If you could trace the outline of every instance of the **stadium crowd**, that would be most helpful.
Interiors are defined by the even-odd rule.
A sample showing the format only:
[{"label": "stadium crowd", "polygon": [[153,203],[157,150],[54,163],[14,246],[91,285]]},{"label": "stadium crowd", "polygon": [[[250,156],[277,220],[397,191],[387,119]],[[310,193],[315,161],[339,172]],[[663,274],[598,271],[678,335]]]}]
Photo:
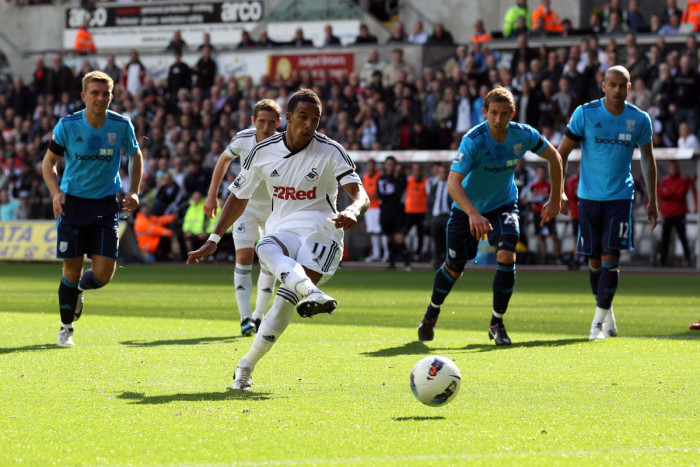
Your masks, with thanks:
[{"label": "stadium crowd", "polygon": [[[688,34],[682,48],[668,47],[665,34],[678,34],[684,21],[698,31],[698,12],[670,11],[671,0],[657,12],[638,12],[635,0],[624,10],[613,0],[591,20],[586,33],[572,47],[529,47],[528,38],[549,35],[574,35],[570,22],[559,20],[545,0],[535,12],[508,12],[505,19],[515,15],[511,25],[504,24],[504,32],[518,42],[509,64],[492,46],[490,34],[484,30],[481,20],[475,21],[475,34],[470,44],[455,44],[450,33],[440,24],[429,34],[418,21],[409,35],[401,22],[395,24],[389,43],[397,45],[387,62],[372,45],[378,41],[363,24],[356,43],[368,44],[369,58],[358,73],[347,73],[333,80],[329,74],[314,82],[309,72],[295,72],[286,80],[279,76],[244,77],[222,76],[214,47],[205,36],[196,63],[185,63],[181,58],[183,44],[171,43],[166,51],[175,57],[166,79],[153,80],[134,49],[126,66],[119,68],[112,55],[101,61],[86,55],[77,69],[67,67],[61,54],[55,54],[48,63],[38,57],[31,81],[17,76],[0,51],[0,220],[52,219],[51,199],[41,176],[41,162],[51,138],[51,131],[59,119],[83,107],[80,97],[82,76],[95,68],[107,72],[117,84],[110,109],[131,118],[145,159],[141,198],[159,224],[170,226],[157,231],[179,238],[183,256],[190,238],[204,238],[213,226],[203,214],[202,206],[216,161],[232,137],[251,125],[252,108],[259,99],[273,98],[283,110],[280,131],[285,129],[284,113],[288,96],[301,87],[311,88],[321,97],[324,109],[318,129],[351,150],[456,149],[464,133],[485,119],[481,111],[484,96],[492,88],[503,85],[516,96],[518,107],[514,120],[532,125],[557,146],[570,116],[579,104],[602,96],[601,86],[604,70],[615,64],[624,65],[630,72],[633,87],[627,99],[650,114],[653,120],[654,147],[698,147],[698,112],[700,108],[700,52],[695,31]],[[441,67],[416,69],[403,59],[402,42],[452,44],[455,53]],[[519,174],[523,197],[521,208],[534,207],[546,193],[546,182],[525,169]],[[440,167],[418,167],[397,166],[395,175],[405,188],[408,179],[438,187]],[[412,218],[421,213],[419,239],[430,224],[436,198],[435,193],[419,201],[425,205],[417,209],[411,199]],[[270,48],[265,32],[256,40],[246,34],[240,48]],[[407,264],[415,257],[431,255],[420,240],[418,250],[407,254]],[[649,48],[637,44],[639,35],[656,35],[656,40]],[[221,199],[239,166],[234,163],[220,190]],[[125,192],[129,182],[125,157],[121,174]],[[300,28],[293,45],[307,46]],[[329,24],[326,44],[336,44]],[[174,256],[166,248],[158,259],[165,260]],[[528,198],[538,180],[537,197]],[[558,239],[552,238],[557,256]]]}]

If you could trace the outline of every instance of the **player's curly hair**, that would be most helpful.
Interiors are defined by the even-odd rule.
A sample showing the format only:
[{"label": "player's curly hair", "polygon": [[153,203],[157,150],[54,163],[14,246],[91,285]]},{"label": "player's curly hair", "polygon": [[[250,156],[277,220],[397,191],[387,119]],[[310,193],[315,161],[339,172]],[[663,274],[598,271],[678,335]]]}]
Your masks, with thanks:
[{"label": "player's curly hair", "polygon": [[258,113],[261,111],[266,111],[273,112],[277,117],[279,119],[281,115],[281,109],[279,105],[274,100],[270,99],[262,99],[256,103],[253,109],[253,116],[257,118]]},{"label": "player's curly hair", "polygon": [[107,74],[99,70],[95,70],[88,73],[83,77],[82,82],[82,91],[86,93],[88,85],[92,82],[98,82],[106,84],[109,86],[110,93],[112,92],[114,84],[113,79]]},{"label": "player's curly hair", "polygon": [[307,88],[301,88],[296,92],[292,95],[288,102],[287,108],[287,112],[293,113],[295,109],[300,102],[305,102],[310,103],[319,107],[319,110],[323,108],[320,100],[316,93],[312,90]]},{"label": "player's curly hair", "polygon": [[515,100],[511,92],[505,88],[500,86],[495,88],[488,92],[487,96],[485,97],[483,106],[487,111],[491,103],[505,102],[509,104],[511,108],[511,112],[516,110],[516,105]]}]

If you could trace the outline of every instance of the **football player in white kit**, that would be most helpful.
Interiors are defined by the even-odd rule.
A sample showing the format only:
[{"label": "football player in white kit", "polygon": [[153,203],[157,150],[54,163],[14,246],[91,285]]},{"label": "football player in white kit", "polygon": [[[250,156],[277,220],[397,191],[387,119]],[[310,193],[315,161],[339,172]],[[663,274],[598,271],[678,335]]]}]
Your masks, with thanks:
[{"label": "football player in white kit", "polygon": [[[257,283],[257,296],[255,309],[251,316],[252,279],[251,275],[254,258],[254,247],[258,236],[263,237],[265,223],[271,211],[270,196],[262,183],[252,195],[244,212],[233,224],[233,237],[236,250],[236,262],[234,270],[234,285],[241,325],[241,335],[250,336],[258,329],[264,312],[267,308],[274,289],[275,276],[262,266]],[[219,158],[215,167],[203,211],[212,219],[216,216],[218,209],[218,192],[222,181],[232,161],[240,157],[241,161],[245,160],[255,144],[275,134],[280,122],[281,110],[277,103],[270,99],[263,99],[254,106],[252,120],[254,128],[242,130],[236,134]]]},{"label": "football player in white kit", "polygon": [[[251,374],[257,363],[270,349],[291,322],[294,306],[301,317],[310,317],[320,313],[332,313],[338,302],[316,287],[332,277],[342,257],[344,230],[356,227],[358,216],[365,212],[369,205],[369,200],[353,163],[341,145],[316,131],[321,115],[321,102],[317,95],[309,89],[300,89],[290,98],[286,115],[288,124],[287,131],[273,136],[257,144],[243,163],[240,174],[229,187],[231,193],[224,206],[213,233],[205,244],[197,250],[188,253],[188,263],[199,262],[216,251],[216,245],[221,236],[244,211],[248,200],[260,183],[264,184],[272,201],[272,212],[266,224],[267,235],[257,244],[256,251],[261,262],[281,283],[272,306],[264,318],[248,353],[240,360],[234,373],[233,389],[250,389],[252,382]],[[336,208],[338,185],[342,185],[352,200],[351,204],[339,213]]]}]

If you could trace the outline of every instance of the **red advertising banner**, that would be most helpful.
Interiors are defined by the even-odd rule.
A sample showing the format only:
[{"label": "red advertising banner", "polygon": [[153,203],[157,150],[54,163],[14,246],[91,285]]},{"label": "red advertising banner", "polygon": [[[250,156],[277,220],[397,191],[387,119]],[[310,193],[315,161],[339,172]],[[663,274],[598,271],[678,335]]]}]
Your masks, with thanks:
[{"label": "red advertising banner", "polygon": [[269,64],[268,73],[271,79],[281,75],[284,80],[288,80],[293,72],[306,70],[310,72],[313,80],[320,80],[323,72],[328,72],[332,78],[335,78],[344,72],[348,74],[354,71],[354,53],[327,53],[325,54],[275,55],[269,55]]}]

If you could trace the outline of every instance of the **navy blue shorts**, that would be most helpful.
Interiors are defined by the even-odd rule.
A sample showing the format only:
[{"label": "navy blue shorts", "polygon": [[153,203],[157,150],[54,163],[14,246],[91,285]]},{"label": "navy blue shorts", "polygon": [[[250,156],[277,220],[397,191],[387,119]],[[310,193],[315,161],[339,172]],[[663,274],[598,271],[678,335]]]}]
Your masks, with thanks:
[{"label": "navy blue shorts", "polygon": [[72,259],[81,257],[85,254],[92,255],[97,255],[114,259],[118,258],[118,236],[119,226],[118,221],[119,203],[114,195],[99,199],[85,199],[66,194],[66,201],[63,207],[64,213],[57,221],[57,259]]},{"label": "navy blue shorts", "polygon": [[632,211],[633,204],[632,200],[622,200],[596,201],[579,199],[579,225],[577,245],[577,253],[584,255],[601,255],[604,249],[621,250],[634,250],[633,233],[634,229]]},{"label": "navy blue shorts", "polygon": [[[447,226],[447,252],[446,257],[450,263],[462,266],[468,261],[476,257],[479,240],[470,232],[469,223],[469,216],[458,208],[452,207]],[[518,216],[519,211],[516,205],[510,205],[501,207],[482,215],[488,219],[494,229],[487,234],[488,243],[500,250],[505,242],[514,248],[518,241],[520,234]]]}]

